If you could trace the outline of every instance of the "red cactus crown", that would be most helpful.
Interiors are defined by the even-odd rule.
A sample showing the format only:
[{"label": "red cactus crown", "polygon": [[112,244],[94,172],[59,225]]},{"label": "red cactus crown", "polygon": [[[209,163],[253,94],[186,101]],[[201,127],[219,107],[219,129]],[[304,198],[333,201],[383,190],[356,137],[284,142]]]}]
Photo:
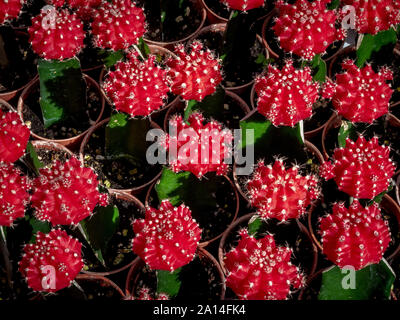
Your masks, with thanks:
[{"label": "red cactus crown", "polygon": [[136,6],[136,4],[130,0],[114,0],[111,2],[104,1],[102,6],[97,10],[92,23],[92,32],[95,37],[96,45],[99,47],[116,51],[127,48],[138,43],[139,39],[145,34],[145,17],[143,9]]},{"label": "red cactus crown", "polygon": [[230,146],[233,139],[232,132],[227,129],[223,129],[221,124],[215,121],[210,121],[204,124],[205,120],[200,113],[194,113],[189,116],[187,123],[180,116],[176,116],[169,121],[169,134],[166,138],[166,147],[169,151],[169,164],[174,172],[189,171],[200,178],[208,172],[215,172],[219,175],[223,175],[227,173],[228,169],[228,164],[224,161],[230,154]]},{"label": "red cactus crown", "polygon": [[41,57],[47,59],[62,60],[72,58],[77,55],[84,45],[84,40],[85,34],[82,23],[75,13],[69,13],[67,9],[62,10],[48,9],[49,10],[44,10],[37,16],[32,19],[32,26],[28,29],[33,50]]},{"label": "red cactus crown", "polygon": [[35,243],[25,245],[23,257],[19,264],[19,270],[26,279],[29,287],[36,291],[55,292],[70,286],[72,282],[84,266],[81,255],[81,250],[82,244],[76,239],[68,235],[65,231],[58,229],[54,229],[47,234],[38,231]]},{"label": "red cactus crown", "polygon": [[346,147],[334,149],[333,163],[329,162],[325,162],[320,168],[320,175],[326,179],[334,179],[340,190],[356,198],[371,199],[388,189],[392,177],[396,168],[389,156],[391,149],[387,146],[379,145],[378,138],[374,137],[368,141],[362,135],[355,142],[348,138],[346,140]]},{"label": "red cactus crown", "polygon": [[21,171],[12,164],[4,162],[0,162],[0,226],[5,226],[10,227],[16,219],[24,217],[25,213],[25,207],[29,202],[30,196],[28,192],[31,186],[30,182],[27,178],[23,176]]},{"label": "red cactus crown", "polygon": [[30,135],[30,131],[26,125],[23,122],[17,112],[11,111],[3,112],[0,107],[0,161],[11,162],[17,161],[20,157],[24,155],[28,142]]},{"label": "red cactus crown", "polygon": [[236,10],[245,11],[264,6],[265,2],[265,0],[219,0],[231,9]]},{"label": "red cactus crown", "polygon": [[303,285],[304,279],[298,268],[290,263],[292,251],[289,247],[276,246],[273,235],[268,235],[258,240],[248,234],[247,230],[242,230],[240,233],[241,238],[236,248],[226,254],[224,262],[228,273],[226,280],[226,285],[231,288],[240,299],[257,300],[282,300],[286,299],[290,291],[290,287],[299,288]]},{"label": "red cactus crown", "polygon": [[221,67],[220,60],[214,57],[209,49],[205,50],[200,42],[196,41],[190,45],[190,53],[186,53],[183,43],[176,46],[175,51],[178,57],[176,58],[172,57],[167,60],[167,66],[171,69],[167,72],[171,82],[171,89],[174,94],[179,95],[186,100],[194,100],[201,101],[205,97],[214,93],[218,84],[222,81]]},{"label": "red cactus crown", "polygon": [[169,91],[166,75],[166,71],[159,66],[155,64],[156,56],[150,55],[146,61],[142,62],[134,55],[131,55],[128,62],[118,62],[115,66],[115,71],[110,71],[103,86],[104,90],[111,99],[117,110],[130,114],[132,117],[137,116],[146,116],[163,106],[165,100]]},{"label": "red cactus crown", "polygon": [[352,122],[358,122],[371,123],[376,119],[388,112],[389,103],[393,92],[390,85],[385,82],[393,79],[393,74],[389,69],[383,68],[377,73],[372,69],[371,65],[367,65],[361,69],[356,66],[352,60],[345,60],[342,64],[342,68],[347,72],[336,75],[336,83],[328,83],[325,88],[323,94],[327,98],[332,98],[332,103],[339,114]]},{"label": "red cactus crown", "polygon": [[293,53],[300,57],[310,60],[317,54],[323,54],[329,45],[336,41],[344,38],[345,34],[343,30],[335,28],[335,24],[338,17],[335,10],[327,10],[326,6],[331,0],[318,0],[311,2],[307,0],[298,0],[292,5],[280,0],[275,4],[279,11],[279,15],[273,27],[273,29],[279,40],[281,46],[285,51]]},{"label": "red cactus crown", "polygon": [[292,60],[288,60],[282,70],[269,65],[267,75],[258,77],[256,81],[255,89],[258,96],[257,108],[259,112],[272,122],[276,126],[282,125],[285,126],[293,126],[299,122],[311,116],[313,103],[318,99],[318,93],[319,87],[318,83],[314,83],[311,74],[311,69],[307,67],[300,70],[294,68]]},{"label": "red cactus crown", "polygon": [[26,0],[0,0],[0,25],[6,22],[18,17],[20,15],[23,4],[26,3]]},{"label": "red cactus crown", "polygon": [[297,165],[287,170],[281,160],[278,160],[272,165],[265,166],[263,162],[260,162],[254,172],[252,179],[248,182],[247,187],[249,194],[251,205],[257,208],[257,213],[263,218],[275,218],[281,221],[285,221],[289,219],[298,218],[305,213],[307,206],[310,205],[311,201],[318,198],[319,194],[318,181],[316,177],[311,175],[304,176],[299,174]]},{"label": "red cactus crown", "polygon": [[185,265],[193,260],[202,232],[198,225],[192,217],[190,209],[183,204],[178,207],[174,207],[168,200],[163,200],[158,210],[150,207],[146,208],[145,219],[137,220],[134,222],[133,227],[136,236],[133,240],[133,251],[141,257],[151,269],[172,271]]},{"label": "red cactus crown", "polygon": [[55,161],[50,168],[40,169],[40,176],[34,180],[34,191],[32,197],[32,206],[36,210],[35,215],[37,219],[50,222],[54,225],[63,225],[78,224],[79,222],[92,214],[94,209],[98,204],[103,206],[107,204],[107,196],[98,192],[98,185],[97,176],[92,169],[83,167],[78,159],[71,157],[71,159],[62,164],[60,161]]},{"label": "red cactus crown", "polygon": [[[355,26],[359,33],[375,34],[381,31],[387,30],[395,26],[400,23],[400,0],[343,0],[343,6],[348,5],[355,7]],[[345,10],[343,14],[349,14]]]},{"label": "red cactus crown", "polygon": [[322,235],[323,251],[327,258],[341,268],[348,266],[353,266],[355,270],[359,270],[370,264],[379,263],[383,255],[391,240],[389,228],[386,221],[383,220],[379,206],[377,203],[365,208],[361,206],[358,200],[354,200],[348,210],[343,203],[336,203],[333,207],[333,213],[325,217],[320,220],[320,231]]}]

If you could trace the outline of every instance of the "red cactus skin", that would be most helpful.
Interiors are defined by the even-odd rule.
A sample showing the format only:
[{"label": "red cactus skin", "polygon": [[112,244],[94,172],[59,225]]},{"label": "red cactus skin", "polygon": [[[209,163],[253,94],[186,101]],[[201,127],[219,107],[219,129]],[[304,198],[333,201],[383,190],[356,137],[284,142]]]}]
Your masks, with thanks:
[{"label": "red cactus skin", "polygon": [[99,8],[102,3],[102,0],[52,0],[52,4],[57,7],[61,7],[65,4],[67,4],[70,8],[75,9],[77,14],[80,19],[85,20],[89,20],[93,18],[96,12],[96,9]]},{"label": "red cactus skin", "polygon": [[310,205],[311,201],[318,198],[320,191],[318,187],[318,180],[316,176],[310,175],[302,176],[298,171],[299,167],[296,166],[286,169],[282,160],[278,160],[272,165],[265,166],[263,162],[260,162],[254,172],[252,179],[248,182],[247,187],[249,194],[251,205],[257,208],[257,213],[263,218],[275,218],[281,221],[285,221],[291,219],[300,218],[306,211],[307,206]]},{"label": "red cactus skin", "polygon": [[235,10],[246,11],[264,6],[265,2],[265,0],[219,0],[231,9]]},{"label": "red cactus skin", "polygon": [[156,56],[150,55],[146,61],[142,62],[134,55],[131,55],[128,62],[118,62],[115,66],[115,71],[110,71],[104,84],[103,88],[114,104],[117,110],[127,113],[133,117],[138,116],[147,116],[164,105],[169,90],[166,72],[159,66],[155,64]]},{"label": "red cactus skin", "polygon": [[16,219],[24,217],[25,213],[25,207],[29,202],[30,196],[28,192],[31,186],[30,180],[23,176],[21,171],[12,164],[5,162],[0,162],[0,226],[10,227]]},{"label": "red cactus skin", "polygon": [[311,2],[307,0],[298,0],[292,5],[280,0],[276,2],[276,7],[279,11],[279,15],[273,27],[272,27],[280,43],[280,46],[286,51],[308,60],[312,59],[316,54],[324,54],[329,45],[338,40],[342,40],[345,36],[344,30],[335,28],[335,24],[338,17],[336,10],[327,10],[326,6],[331,0],[318,0]]},{"label": "red cactus skin", "polygon": [[343,0],[342,6],[349,5],[354,7],[356,15],[355,22],[355,26],[359,33],[366,33],[374,35],[380,31],[388,30],[400,23],[400,1],[396,0]]},{"label": "red cactus skin", "polygon": [[34,191],[32,197],[32,206],[36,210],[35,215],[37,219],[44,221],[48,221],[54,225],[64,225],[77,224],[82,220],[91,215],[96,205],[107,206],[106,195],[98,192],[98,185],[97,176],[91,168],[86,168],[82,166],[78,159],[73,157],[64,163],[59,161],[55,161],[50,168],[40,169],[40,176],[34,180]]},{"label": "red cactus skin", "polygon": [[198,225],[192,217],[190,209],[183,204],[178,207],[174,207],[168,200],[163,200],[158,210],[150,207],[146,207],[145,219],[135,220],[133,224],[133,229],[136,235],[133,241],[133,251],[140,256],[151,269],[173,271],[187,264],[192,261],[195,255],[197,247],[201,237],[201,230]]},{"label": "red cactus skin", "polygon": [[348,266],[352,266],[355,270],[359,270],[370,264],[379,263],[391,240],[390,231],[386,221],[383,220],[379,206],[377,203],[365,208],[361,206],[358,200],[354,200],[348,210],[343,203],[336,203],[333,207],[333,213],[320,219],[320,232],[322,236],[323,252],[327,257],[331,261],[341,268]]},{"label": "red cactus skin", "polygon": [[205,124],[205,120],[200,113],[194,113],[188,117],[188,124],[184,121],[181,116],[176,116],[169,121],[169,131],[170,135],[166,137],[166,148],[170,151],[169,159],[169,163],[173,172],[189,171],[200,179],[204,175],[209,172],[216,172],[217,175],[223,175],[227,173],[228,169],[228,164],[224,161],[230,154],[230,145],[233,139],[232,132],[227,129],[223,129],[221,124],[215,121],[211,121]]},{"label": "red cactus skin", "polygon": [[320,175],[327,180],[334,178],[339,189],[353,197],[364,199],[371,199],[388,189],[392,177],[396,168],[389,156],[390,148],[386,146],[379,145],[377,136],[367,141],[362,135],[355,142],[348,138],[346,140],[346,144],[345,148],[338,148],[334,150],[333,163],[325,162],[320,168]]},{"label": "red cactus skin", "polygon": [[[41,57],[45,59],[62,60],[75,57],[83,47],[85,34],[82,23],[75,13],[69,13],[68,10],[55,10],[50,13],[47,11],[43,11],[37,16],[32,19],[32,26],[28,29],[33,50]],[[54,15],[54,21],[50,18]]]},{"label": "red cactus skin", "polygon": [[145,17],[143,9],[136,6],[135,3],[130,0],[114,0],[111,2],[104,1],[102,6],[97,10],[92,23],[92,32],[95,37],[96,45],[99,47],[116,51],[126,49],[130,46],[137,44],[139,40],[145,32]]},{"label": "red cactus skin", "polygon": [[291,264],[290,260],[293,251],[287,247],[277,247],[273,236],[269,235],[257,240],[244,229],[240,231],[241,238],[236,248],[226,254],[224,262],[228,273],[226,280],[226,285],[232,289],[241,300],[286,300],[292,286],[297,289],[303,286],[304,282],[304,276],[299,272],[299,268]]},{"label": "red cactus skin", "polygon": [[30,131],[28,127],[24,124],[17,112],[13,111],[3,112],[0,107],[0,161],[11,162],[17,161],[20,157],[24,155],[28,142],[30,135]]},{"label": "red cactus skin", "polygon": [[22,7],[26,2],[26,0],[0,0],[0,25],[11,20],[16,18],[20,15]]},{"label": "red cactus skin", "polygon": [[221,64],[220,60],[214,57],[214,56],[209,49],[205,50],[200,42],[196,41],[190,45],[190,53],[186,53],[184,45],[180,44],[175,47],[175,52],[179,58],[174,58],[172,57],[167,60],[167,66],[171,69],[167,72],[171,82],[171,89],[174,94],[179,95],[186,100],[192,100],[201,101],[205,97],[214,93],[218,84],[222,81]]},{"label": "red cactus skin", "polygon": [[311,69],[307,67],[300,70],[294,68],[292,60],[288,60],[282,70],[269,65],[267,75],[258,77],[256,80],[255,89],[258,96],[257,109],[262,114],[276,126],[290,126],[292,127],[300,121],[310,117],[312,114],[312,107],[318,98],[319,84],[313,82],[311,74]]},{"label": "red cactus skin", "polygon": [[386,81],[393,79],[393,74],[388,68],[382,68],[377,74],[372,68],[370,64],[360,69],[355,65],[353,61],[347,59],[342,63],[342,67],[346,72],[336,75],[336,84],[328,84],[324,91],[324,96],[332,99],[333,105],[340,115],[354,123],[358,122],[371,123],[376,119],[388,112],[390,101],[393,91],[390,86]]},{"label": "red cactus skin", "polygon": [[[47,234],[40,232],[37,233],[35,244],[25,244],[23,257],[19,264],[19,270],[26,279],[29,287],[35,291],[48,292],[55,292],[70,286],[72,282],[84,266],[81,255],[81,250],[82,244],[76,239],[68,235],[65,231],[58,229],[54,229]],[[51,276],[51,270],[54,270],[55,286],[51,286],[51,279],[46,278]]]}]

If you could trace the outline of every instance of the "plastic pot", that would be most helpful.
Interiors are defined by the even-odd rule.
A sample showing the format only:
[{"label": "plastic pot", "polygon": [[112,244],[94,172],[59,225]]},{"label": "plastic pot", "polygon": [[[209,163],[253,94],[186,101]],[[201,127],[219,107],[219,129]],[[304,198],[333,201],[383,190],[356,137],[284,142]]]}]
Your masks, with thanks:
[{"label": "plastic pot", "polygon": [[150,45],[156,45],[162,47],[164,47],[170,50],[173,50],[176,45],[181,43],[185,43],[190,40],[195,38],[203,27],[206,21],[207,15],[207,13],[205,9],[201,7],[201,4],[197,1],[199,0],[194,0],[193,2],[196,7],[201,11],[201,22],[196,30],[191,34],[182,39],[177,40],[168,42],[162,42],[151,40],[146,38],[146,34],[143,39],[146,43]]},{"label": "plastic pot", "polygon": [[[29,86],[33,83],[38,79],[38,75],[37,75],[32,79],[31,79],[24,85],[17,89],[0,93],[0,99],[7,101],[9,101],[20,94],[25,88]],[[26,37],[26,41],[28,41],[29,37],[29,35],[26,31],[22,31],[25,29],[23,28],[20,29],[14,28],[16,34],[22,37]]]},{"label": "plastic pot", "polygon": [[[139,256],[134,262],[130,269],[126,280],[125,289],[125,294],[127,298],[132,297],[138,285],[138,280],[143,267],[145,267],[145,263]],[[225,277],[220,265],[214,257],[207,251],[203,248],[199,247],[197,250],[197,254],[200,259],[204,259],[210,263],[217,271],[221,285],[220,296],[220,300],[224,300],[226,288],[225,283]]]},{"label": "plastic pot", "polygon": [[[58,143],[72,150],[78,147],[85,135],[89,132],[91,128],[89,128],[77,136],[71,138],[65,139],[50,139],[42,137],[38,135],[31,131],[31,135],[34,139]],[[37,89],[39,85],[39,76],[24,89],[18,101],[18,105],[17,110],[20,115],[24,121],[23,116],[23,111],[25,107],[25,101],[33,91]],[[104,111],[105,105],[105,101],[101,93],[100,88],[97,82],[89,76],[84,74],[84,77],[87,83],[87,86],[90,86],[96,89],[101,100],[101,109],[97,118],[95,121],[95,124],[101,120]]]},{"label": "plastic pot", "polygon": [[[197,36],[200,36],[209,33],[213,32],[214,33],[224,33],[224,32],[226,28],[226,23],[222,23],[218,24],[214,24],[207,26],[200,30],[200,31]],[[239,95],[243,94],[248,88],[249,90],[254,83],[254,80],[242,85],[233,87],[228,87],[222,86],[228,91],[230,91]],[[267,59],[269,58],[269,54],[267,49],[265,49],[265,55]],[[262,39],[258,34],[257,36],[257,40],[262,44]]]},{"label": "plastic pot", "polygon": [[[98,123],[94,126],[90,128],[90,129],[85,136],[82,141],[79,152],[80,162],[85,163],[84,156],[85,158],[85,148],[89,141],[92,135],[98,130],[107,125],[111,118],[107,118]],[[134,195],[139,193],[145,189],[155,181],[161,176],[161,169],[160,172],[153,178],[145,183],[141,185],[136,187],[123,189],[119,189],[109,188],[109,192],[120,192]],[[151,122],[151,127],[154,129],[162,129],[155,122]]]},{"label": "plastic pot", "polygon": [[[222,176],[227,180],[234,192],[234,198],[233,202],[235,203],[235,210],[231,223],[232,223],[236,220],[239,210],[240,203],[239,202],[239,196],[234,184],[232,182],[226,175]],[[214,242],[223,236],[223,232],[209,240],[205,241],[199,243],[199,247],[203,248]],[[145,207],[150,206],[150,198],[151,194],[153,191],[157,182],[154,182],[148,190],[146,194],[145,201]]]},{"label": "plastic pot", "polygon": [[[145,208],[141,201],[140,201],[135,197],[129,194],[124,193],[116,191],[110,191],[110,196],[115,196],[117,200],[118,199],[128,202],[132,203],[144,212]],[[82,270],[82,273],[88,275],[98,276],[103,277],[113,275],[121,272],[127,269],[133,265],[135,261],[135,257],[132,261],[122,267],[121,267],[117,269],[105,272],[100,272],[86,271]]]}]

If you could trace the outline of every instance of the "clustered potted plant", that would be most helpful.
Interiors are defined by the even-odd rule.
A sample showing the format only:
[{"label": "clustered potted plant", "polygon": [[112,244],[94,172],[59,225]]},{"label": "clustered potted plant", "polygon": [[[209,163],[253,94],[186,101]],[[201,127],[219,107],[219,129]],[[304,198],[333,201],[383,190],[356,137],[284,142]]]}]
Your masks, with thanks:
[{"label": "clustered potted plant", "polygon": [[400,198],[399,193],[400,131],[400,4],[398,0],[265,0],[150,0],[50,0],[44,1],[0,0],[0,300],[172,300],[176,301],[225,300],[384,300],[400,298]]}]

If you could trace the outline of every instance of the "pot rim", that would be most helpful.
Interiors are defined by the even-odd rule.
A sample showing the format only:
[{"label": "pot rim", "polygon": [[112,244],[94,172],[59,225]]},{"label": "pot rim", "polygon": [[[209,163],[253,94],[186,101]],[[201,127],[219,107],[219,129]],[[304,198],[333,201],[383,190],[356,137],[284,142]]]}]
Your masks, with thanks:
[{"label": "pot rim", "polygon": [[[134,261],[130,268],[126,279],[125,286],[125,297],[132,297],[132,293],[134,290],[138,277],[138,269],[145,266],[145,262],[138,256]],[[221,283],[221,291],[220,300],[225,300],[226,285],[225,276],[223,271],[220,265],[216,259],[204,248],[198,246],[196,251],[196,255],[201,256],[204,258],[208,259],[211,263],[217,270],[220,277]],[[135,279],[133,279],[132,279],[134,275],[136,275]],[[130,285],[133,280],[132,287]]]},{"label": "pot rim", "polygon": [[[93,133],[101,127],[108,123],[110,120],[110,118],[106,118],[90,128],[90,129],[84,137],[80,146],[79,151],[79,158],[82,164],[84,164],[85,163],[84,159],[85,151],[84,149]],[[162,170],[162,168],[160,171],[154,178],[147,182],[142,185],[132,188],[120,189],[108,188],[109,193],[110,192],[119,192],[129,194],[131,195],[140,193],[143,190],[155,181],[161,176]],[[156,123],[150,120],[151,126],[152,128],[163,130]]]},{"label": "pot rim", "polygon": [[[102,118],[105,107],[105,100],[101,92],[100,86],[98,84],[94,79],[87,75],[83,74],[84,79],[88,81],[85,87],[91,86],[98,91],[99,96],[101,101],[101,109],[97,118],[94,124],[85,130],[85,131],[78,135],[70,138],[64,139],[51,139],[40,136],[36,134],[31,130],[31,136],[36,139],[49,142],[53,142],[57,143],[62,144],[67,147],[69,147],[77,143],[89,132],[91,128],[99,122]],[[23,91],[20,96],[18,102],[17,110],[23,120],[23,111],[25,103],[25,99],[29,96],[34,88],[34,86],[38,85],[39,81],[39,76],[37,76]]]},{"label": "pot rim", "polygon": [[[208,7],[205,1],[206,0],[200,0],[202,5],[206,11],[209,16],[212,16],[212,20],[213,20],[218,23],[227,23],[228,21],[229,20],[220,16]],[[212,22],[210,18],[209,20],[211,22]]]},{"label": "pot rim", "polygon": [[118,292],[122,299],[124,299],[127,297],[126,296],[123,291],[116,283],[109,279],[103,276],[99,275],[89,274],[79,273],[76,277],[75,279],[77,280],[90,281],[100,281],[107,284],[114,289],[114,290]]}]

